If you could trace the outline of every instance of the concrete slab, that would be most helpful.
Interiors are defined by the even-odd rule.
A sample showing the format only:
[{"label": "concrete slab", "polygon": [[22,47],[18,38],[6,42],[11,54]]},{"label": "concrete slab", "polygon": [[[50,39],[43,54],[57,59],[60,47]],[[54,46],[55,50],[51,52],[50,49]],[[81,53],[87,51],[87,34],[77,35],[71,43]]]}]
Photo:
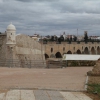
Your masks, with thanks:
[{"label": "concrete slab", "polygon": [[79,100],[77,97],[70,92],[60,92],[66,100]]},{"label": "concrete slab", "polygon": [[42,95],[44,96],[35,96],[35,99],[38,100],[51,100],[48,96]]},{"label": "concrete slab", "polygon": [[51,100],[46,91],[44,90],[34,90],[35,99],[38,100]]},{"label": "concrete slab", "polygon": [[35,100],[35,96],[34,95],[33,90],[21,90],[21,96],[20,100]]},{"label": "concrete slab", "polygon": [[81,92],[65,92],[53,91],[39,90],[11,90],[6,93],[0,93],[0,100],[93,100]]},{"label": "concrete slab", "polygon": [[47,92],[44,90],[34,90],[34,95],[37,96],[44,96],[42,95],[48,96]]},{"label": "concrete slab", "polygon": [[6,99],[4,100],[20,100],[20,90],[11,90],[7,92]]},{"label": "concrete slab", "polygon": [[58,92],[60,91],[47,91],[47,92],[50,97],[54,96],[52,97],[61,97],[62,99],[62,95]]},{"label": "concrete slab", "polygon": [[50,97],[50,100],[66,100],[66,99],[58,97]]},{"label": "concrete slab", "polygon": [[79,100],[93,100],[91,98],[84,94],[80,92],[72,92],[72,94],[76,96]]},{"label": "concrete slab", "polygon": [[0,96],[0,100],[4,100],[5,96],[5,93],[1,93]]},{"label": "concrete slab", "polygon": [[66,100],[93,100],[91,98],[80,92],[60,92]]},{"label": "concrete slab", "polygon": [[65,100],[63,96],[58,92],[60,91],[47,91],[47,93],[50,98],[50,100]]}]

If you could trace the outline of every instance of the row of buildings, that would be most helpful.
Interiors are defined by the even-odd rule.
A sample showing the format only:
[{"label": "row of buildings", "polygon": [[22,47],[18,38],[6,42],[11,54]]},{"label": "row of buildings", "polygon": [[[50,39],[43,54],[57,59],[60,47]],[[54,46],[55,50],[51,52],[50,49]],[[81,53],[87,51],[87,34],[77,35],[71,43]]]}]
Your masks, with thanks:
[{"label": "row of buildings", "polygon": [[[35,40],[38,41],[42,39],[43,40],[47,40],[56,41],[58,38],[63,37],[64,41],[70,40],[75,41],[84,41],[84,35],[83,36],[79,35],[81,36],[77,35],[79,36],[73,35],[69,35],[64,33],[61,35],[53,35],[41,36],[38,34],[34,34],[33,36],[29,36],[31,37]],[[91,40],[96,41],[100,40],[100,36],[95,36],[91,35],[93,36],[88,36],[88,40]],[[84,34],[85,32],[86,32],[85,30]]]}]

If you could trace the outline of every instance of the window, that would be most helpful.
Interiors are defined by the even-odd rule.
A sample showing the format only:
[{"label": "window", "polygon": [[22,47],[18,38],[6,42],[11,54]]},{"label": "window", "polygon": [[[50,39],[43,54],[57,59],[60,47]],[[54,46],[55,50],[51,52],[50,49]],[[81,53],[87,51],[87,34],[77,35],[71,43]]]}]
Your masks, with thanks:
[{"label": "window", "polygon": [[51,52],[53,52],[53,48],[51,48]]},{"label": "window", "polygon": [[63,51],[65,51],[65,47],[63,47]]},{"label": "window", "polygon": [[83,51],[83,47],[82,45],[82,49]]}]

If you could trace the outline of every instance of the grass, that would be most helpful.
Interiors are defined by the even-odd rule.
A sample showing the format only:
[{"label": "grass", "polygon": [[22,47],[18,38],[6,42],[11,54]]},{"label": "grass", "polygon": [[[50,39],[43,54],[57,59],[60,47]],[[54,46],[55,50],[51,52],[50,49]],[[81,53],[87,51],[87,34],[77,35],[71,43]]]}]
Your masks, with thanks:
[{"label": "grass", "polygon": [[87,84],[88,86],[87,92],[84,92],[85,94],[91,98],[93,99],[91,100],[100,100],[100,84]]},{"label": "grass", "polygon": [[89,93],[96,94],[100,97],[100,84],[88,84],[88,89],[87,90]]}]

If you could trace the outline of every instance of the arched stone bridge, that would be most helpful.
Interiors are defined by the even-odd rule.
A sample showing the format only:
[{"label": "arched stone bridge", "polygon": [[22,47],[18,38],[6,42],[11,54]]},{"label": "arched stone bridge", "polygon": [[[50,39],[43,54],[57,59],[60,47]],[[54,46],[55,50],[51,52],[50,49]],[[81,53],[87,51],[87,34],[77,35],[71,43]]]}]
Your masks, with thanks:
[{"label": "arched stone bridge", "polygon": [[73,42],[70,44],[66,43],[68,42],[63,42],[60,44],[56,44],[56,42],[49,42],[46,44],[41,44],[44,46],[45,52],[45,58],[62,58],[63,54],[100,54],[100,43],[98,42],[93,42],[95,43],[89,42],[86,44],[85,42],[81,42],[78,44],[77,42]]}]

